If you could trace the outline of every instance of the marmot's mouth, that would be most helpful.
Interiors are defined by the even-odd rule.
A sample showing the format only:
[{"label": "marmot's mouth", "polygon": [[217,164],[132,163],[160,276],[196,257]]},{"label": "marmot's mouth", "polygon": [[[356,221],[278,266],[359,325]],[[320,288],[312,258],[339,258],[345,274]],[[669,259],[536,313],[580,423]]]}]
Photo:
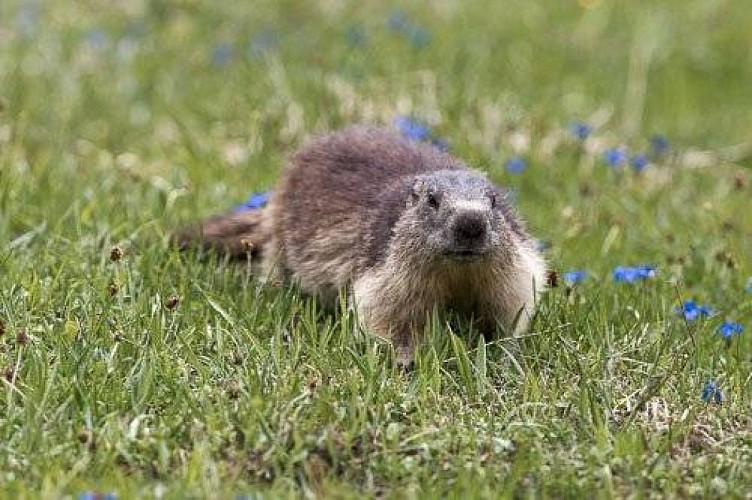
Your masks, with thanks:
[{"label": "marmot's mouth", "polygon": [[482,250],[478,249],[467,249],[463,250],[451,250],[444,253],[445,256],[450,259],[460,261],[470,261],[479,260],[487,254],[487,251]]}]

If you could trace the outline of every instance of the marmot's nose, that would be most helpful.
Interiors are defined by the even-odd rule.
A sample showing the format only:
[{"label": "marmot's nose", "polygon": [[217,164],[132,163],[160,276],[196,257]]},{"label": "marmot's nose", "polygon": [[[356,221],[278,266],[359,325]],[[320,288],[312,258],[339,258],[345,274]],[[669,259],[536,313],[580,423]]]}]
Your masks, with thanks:
[{"label": "marmot's nose", "polygon": [[459,214],[456,218],[453,226],[454,234],[457,244],[465,246],[471,246],[480,243],[485,239],[487,222],[484,214],[479,212],[468,212]]}]

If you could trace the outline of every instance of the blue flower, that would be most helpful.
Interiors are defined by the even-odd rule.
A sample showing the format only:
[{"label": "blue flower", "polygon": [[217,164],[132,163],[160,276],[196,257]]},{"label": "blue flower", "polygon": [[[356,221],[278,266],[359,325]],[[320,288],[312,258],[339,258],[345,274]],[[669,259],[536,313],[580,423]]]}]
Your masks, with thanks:
[{"label": "blue flower", "polygon": [[86,491],[78,493],[78,500],[118,500],[118,495],[113,492],[109,492],[101,493],[90,491]]},{"label": "blue flower", "polygon": [[687,300],[682,303],[682,306],[674,309],[674,313],[677,315],[683,316],[685,320],[691,322],[697,319],[711,316],[714,312],[712,308],[706,305],[698,305],[692,300]]},{"label": "blue flower", "polygon": [[400,11],[393,11],[390,15],[387,22],[387,26],[390,31],[403,35],[415,48],[424,48],[430,41],[430,33],[422,27],[410,22],[406,15]]},{"label": "blue flower", "polygon": [[642,265],[638,266],[617,266],[613,271],[613,279],[617,282],[621,282],[632,283],[636,281],[654,277],[656,273],[655,268],[649,265]]},{"label": "blue flower", "polygon": [[513,157],[506,162],[505,166],[506,170],[510,172],[515,174],[520,173],[526,169],[527,165],[526,161],[520,157]]},{"label": "blue flower", "polygon": [[542,252],[549,249],[552,245],[549,241],[541,240],[535,240],[535,246],[538,251]]},{"label": "blue flower", "polygon": [[593,127],[587,123],[576,121],[571,121],[569,124],[569,129],[572,134],[578,139],[583,140],[587,139],[593,131]]},{"label": "blue flower", "polygon": [[745,291],[748,293],[752,293],[752,279],[751,277],[745,289]]},{"label": "blue flower", "polygon": [[39,24],[40,14],[40,5],[36,2],[31,2],[27,1],[22,4],[16,18],[16,25],[23,36],[28,38],[34,34]]},{"label": "blue flower", "polygon": [[657,156],[660,156],[668,152],[670,145],[669,141],[665,136],[657,134],[651,137],[650,141],[652,153]]},{"label": "blue flower", "polygon": [[395,118],[393,123],[403,137],[412,141],[426,141],[440,151],[445,152],[449,150],[449,144],[443,139],[434,135],[429,126],[419,120],[406,116],[399,116]]},{"label": "blue flower", "polygon": [[247,50],[248,56],[255,58],[262,58],[277,47],[278,43],[278,37],[274,32],[268,31],[262,31],[255,35],[249,40]]},{"label": "blue flower", "polygon": [[367,43],[367,38],[365,30],[362,25],[353,25],[348,28],[345,35],[345,39],[348,45],[355,47],[358,46],[365,46]]},{"label": "blue flower", "polygon": [[409,27],[406,33],[409,41],[415,48],[421,49],[428,45],[430,41],[430,33],[425,29],[419,26],[413,25]]},{"label": "blue flower", "polygon": [[627,155],[625,150],[621,148],[612,148],[605,151],[603,155],[603,159],[609,166],[613,167],[617,167],[621,166],[626,163],[627,159]]},{"label": "blue flower", "polygon": [[743,331],[743,327],[741,324],[734,322],[726,321],[717,329],[717,333],[721,335],[725,339],[730,339],[736,335],[740,335]]},{"label": "blue flower", "polygon": [[587,276],[587,270],[575,270],[564,273],[564,281],[570,286],[582,282]]},{"label": "blue flower", "polygon": [[633,169],[637,172],[641,172],[649,163],[648,157],[644,154],[637,154],[632,157],[631,161],[631,165]]},{"label": "blue flower", "polygon": [[449,145],[444,139],[436,137],[433,137],[430,142],[433,146],[439,150],[443,152],[445,152],[449,151]]},{"label": "blue flower", "polygon": [[714,402],[718,404],[722,403],[723,399],[723,395],[721,389],[715,381],[708,381],[703,388],[701,396],[702,400],[707,403]]},{"label": "blue flower", "polygon": [[224,66],[228,65],[231,61],[233,54],[233,50],[231,46],[227,43],[221,43],[213,48],[211,55],[211,59],[212,63],[216,66]]},{"label": "blue flower", "polygon": [[410,24],[407,19],[404,13],[400,11],[393,11],[389,16],[387,24],[388,28],[392,31],[398,32],[406,30]]},{"label": "blue flower", "polygon": [[431,132],[429,127],[423,123],[412,118],[404,116],[399,116],[393,122],[402,136],[410,140],[417,141],[421,141],[429,139],[431,135]]},{"label": "blue flower", "polygon": [[251,195],[246,201],[240,204],[235,207],[235,212],[241,212],[262,209],[268,202],[270,192],[256,192]]},{"label": "blue flower", "polygon": [[96,50],[103,50],[106,46],[108,41],[108,37],[105,31],[99,28],[95,28],[88,31],[85,36],[85,42],[91,49]]}]

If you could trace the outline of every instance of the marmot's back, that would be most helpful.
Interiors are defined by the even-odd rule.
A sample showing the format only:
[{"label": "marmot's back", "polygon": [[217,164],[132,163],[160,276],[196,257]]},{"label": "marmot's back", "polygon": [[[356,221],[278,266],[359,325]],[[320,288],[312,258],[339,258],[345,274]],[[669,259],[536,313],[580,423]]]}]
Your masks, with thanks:
[{"label": "marmot's back", "polygon": [[382,233],[387,233],[402,211],[415,175],[432,171],[466,169],[459,161],[433,147],[407,140],[387,128],[353,127],[316,140],[303,148],[292,157],[275,190],[270,207],[270,229],[281,251],[281,267],[295,269],[298,280],[306,291],[320,291],[321,287],[341,288],[358,268],[368,264],[389,241],[372,241],[370,228],[375,224],[384,226]]}]

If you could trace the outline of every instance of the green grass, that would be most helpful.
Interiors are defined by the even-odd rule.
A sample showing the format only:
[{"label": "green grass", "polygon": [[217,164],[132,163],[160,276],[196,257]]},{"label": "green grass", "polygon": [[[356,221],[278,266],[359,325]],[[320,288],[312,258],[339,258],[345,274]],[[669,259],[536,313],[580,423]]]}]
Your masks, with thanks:
[{"label": "green grass", "polygon": [[[352,496],[719,496],[748,496],[752,479],[752,294],[744,292],[752,272],[751,176],[748,151],[723,149],[750,139],[749,86],[752,76],[748,46],[752,6],[726,1],[436,2],[432,10],[414,2],[402,14],[431,35],[424,48],[386,27],[392,8],[343,2],[209,2],[166,0],[147,2],[38,2],[11,0],[0,4],[0,316],[5,331],[0,340],[0,497],[52,497],[113,490],[124,498],[149,496],[234,498],[237,494]],[[456,154],[518,192],[519,205],[535,235],[550,243],[549,262],[560,271],[585,267],[590,276],[572,291],[561,285],[546,294],[517,364],[508,361],[504,341],[487,344],[435,320],[415,372],[405,376],[394,367],[386,344],[353,336],[353,317],[327,314],[293,291],[259,289],[243,267],[176,253],[165,237],[177,225],[232,206],[253,191],[271,187],[286,155],[308,136],[358,121],[389,123],[397,114],[412,114],[430,123]],[[621,145],[642,152],[655,132],[671,138],[672,154],[637,175],[628,167],[616,173],[601,162],[602,148]],[[656,264],[657,278],[631,285],[613,282],[614,265]],[[672,311],[686,297],[714,306],[716,316],[687,324]],[[565,129],[573,118],[598,125],[595,134],[583,147]],[[742,322],[747,331],[726,343],[714,331],[725,318]],[[723,391],[723,404],[703,403],[700,392],[708,380],[716,380]],[[505,172],[504,161],[520,151],[530,164],[519,176]],[[366,33],[364,45],[349,45],[354,26]],[[109,258],[116,245],[126,253],[118,262]],[[709,151],[696,169],[697,151]],[[514,139],[530,145],[517,152]]]}]

